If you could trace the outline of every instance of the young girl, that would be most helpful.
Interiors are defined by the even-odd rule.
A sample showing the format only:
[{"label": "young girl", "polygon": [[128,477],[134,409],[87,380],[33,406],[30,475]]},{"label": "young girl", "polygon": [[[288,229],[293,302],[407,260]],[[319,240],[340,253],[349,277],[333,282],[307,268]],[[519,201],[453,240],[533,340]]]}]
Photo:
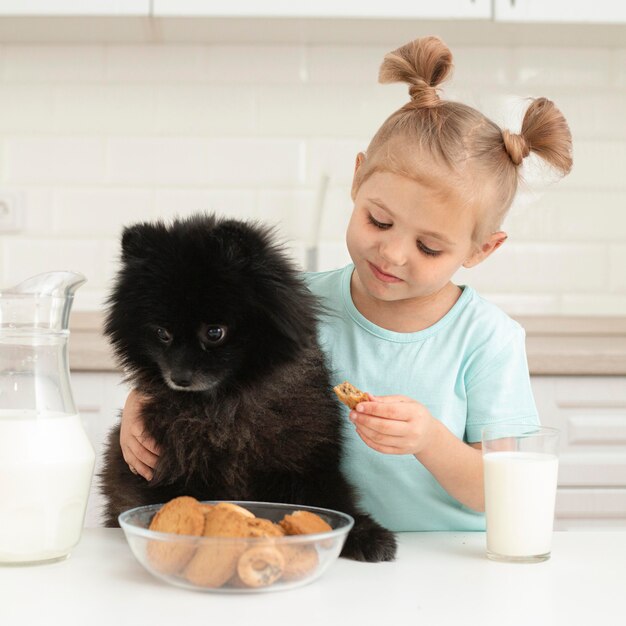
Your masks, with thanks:
[{"label": "young girl", "polygon": [[[515,195],[521,162],[533,151],[564,175],[571,169],[571,137],[566,121],[551,101],[541,98],[532,101],[525,114],[520,135],[503,130],[472,107],[440,99],[437,89],[453,68],[451,52],[438,38],[428,37],[414,41],[385,56],[380,72],[380,82],[408,82],[411,101],[390,116],[376,133],[365,153],[357,154],[352,191],[354,208],[347,232],[347,245],[353,263],[343,269],[307,275],[310,290],[321,298],[330,315],[320,321],[319,336],[336,383],[348,380],[371,395],[347,415],[343,468],[350,482],[357,486],[363,508],[391,531],[484,530],[481,427],[498,422],[538,423],[526,359],[523,329],[495,306],[482,299],[471,287],[454,285],[450,279],[460,267],[473,268],[500,247],[508,236],[499,229]],[[121,442],[124,457],[134,471],[149,479],[159,456],[153,441],[143,437],[139,416],[140,394],[131,391],[123,412]]]}]

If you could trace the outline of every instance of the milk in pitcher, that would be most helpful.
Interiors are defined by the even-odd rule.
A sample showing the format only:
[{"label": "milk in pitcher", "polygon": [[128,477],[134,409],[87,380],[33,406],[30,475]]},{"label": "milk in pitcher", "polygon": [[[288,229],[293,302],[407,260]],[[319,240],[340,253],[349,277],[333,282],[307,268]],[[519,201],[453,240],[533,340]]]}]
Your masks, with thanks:
[{"label": "milk in pitcher", "polygon": [[65,558],[78,542],[80,537],[95,459],[94,451],[86,435],[78,415],[29,411],[0,410],[0,562],[7,564],[31,563]]}]

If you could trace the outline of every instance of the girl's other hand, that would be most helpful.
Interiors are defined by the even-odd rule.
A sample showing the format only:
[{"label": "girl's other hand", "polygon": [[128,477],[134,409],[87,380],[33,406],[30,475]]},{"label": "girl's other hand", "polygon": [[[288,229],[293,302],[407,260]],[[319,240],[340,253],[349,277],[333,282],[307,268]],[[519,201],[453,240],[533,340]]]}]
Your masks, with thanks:
[{"label": "girl's other hand", "polygon": [[154,469],[158,461],[160,452],[154,440],[144,433],[144,426],[141,415],[142,404],[149,398],[132,389],[126,400],[122,413],[120,435],[120,445],[124,459],[133,473],[138,474],[148,481],[152,479]]},{"label": "girl's other hand", "polygon": [[382,453],[391,454],[418,454],[428,446],[429,438],[433,430],[433,426],[436,421],[425,406],[407,396],[373,396],[369,394],[371,401],[359,403],[355,409],[350,412],[350,419],[355,424],[357,432],[361,438],[369,447]]}]

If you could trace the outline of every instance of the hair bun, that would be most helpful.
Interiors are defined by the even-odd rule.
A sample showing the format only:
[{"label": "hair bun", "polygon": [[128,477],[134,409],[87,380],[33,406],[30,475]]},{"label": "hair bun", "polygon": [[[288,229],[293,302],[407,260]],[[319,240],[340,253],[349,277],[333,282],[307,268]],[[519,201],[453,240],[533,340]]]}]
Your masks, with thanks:
[{"label": "hair bun", "polygon": [[418,83],[414,84],[409,87],[409,93],[411,100],[417,107],[432,108],[437,106],[441,101],[436,88],[429,85],[421,81]]},{"label": "hair bun", "polygon": [[522,134],[515,134],[503,129],[502,134],[505,148],[512,162],[516,165],[520,165],[525,157],[527,157],[530,153],[530,147]]},{"label": "hair bun", "polygon": [[439,38],[431,36],[417,39],[408,43],[385,56],[379,72],[379,83],[405,82],[409,84],[409,93],[412,101],[416,106],[428,108],[436,107],[441,101],[437,92],[437,87],[448,77],[452,70],[452,55],[449,49]]}]

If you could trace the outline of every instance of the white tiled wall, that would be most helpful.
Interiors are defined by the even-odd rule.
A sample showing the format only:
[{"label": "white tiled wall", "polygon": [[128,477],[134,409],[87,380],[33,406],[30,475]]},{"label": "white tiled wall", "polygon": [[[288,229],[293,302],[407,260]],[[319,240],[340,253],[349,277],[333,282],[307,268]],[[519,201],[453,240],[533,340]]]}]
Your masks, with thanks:
[{"label": "white tiled wall", "polygon": [[[120,227],[133,221],[213,209],[232,216],[262,218],[276,223],[301,266],[305,263],[322,179],[328,177],[319,244],[319,269],[338,267],[348,260],[343,237],[350,211],[349,189],[356,151],[362,150],[385,117],[407,101],[405,85],[377,85],[377,68],[387,48],[378,46],[295,46],[205,45],[62,46],[9,45],[0,47],[0,192],[16,196],[24,218],[18,232],[0,233],[0,284],[7,285],[51,268],[77,269],[90,280],[77,294],[77,308],[98,308],[115,270]],[[568,118],[574,134],[575,168],[570,177],[556,185],[546,185],[529,172],[532,190],[521,195],[505,224],[510,236],[505,246],[477,269],[458,272],[457,282],[469,282],[511,313],[626,314],[626,48],[454,47],[456,71],[444,94],[479,108],[497,122],[518,129],[525,97],[544,95],[554,99]]]}]

